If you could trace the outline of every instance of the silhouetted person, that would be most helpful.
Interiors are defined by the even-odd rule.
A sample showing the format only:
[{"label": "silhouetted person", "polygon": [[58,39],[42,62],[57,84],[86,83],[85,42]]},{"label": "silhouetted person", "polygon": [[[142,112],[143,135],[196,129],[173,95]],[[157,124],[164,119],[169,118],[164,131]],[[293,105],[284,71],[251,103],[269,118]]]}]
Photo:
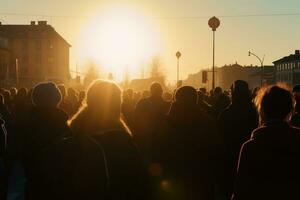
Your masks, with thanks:
[{"label": "silhouetted person", "polygon": [[59,104],[59,108],[66,112],[70,118],[73,114],[73,111],[72,104],[67,98],[67,92],[65,86],[62,84],[61,84],[57,86],[61,94],[62,99],[61,100]]},{"label": "silhouetted person", "polygon": [[10,91],[11,98],[14,102],[14,100],[18,92],[18,90],[14,87],[10,88],[9,92]]},{"label": "silhouetted person", "polygon": [[163,125],[164,127],[165,116],[169,109],[169,103],[163,100],[162,96],[163,90],[159,83],[153,83],[150,88],[151,97],[146,98],[142,99],[137,103],[134,116],[134,138],[142,152],[144,156],[145,155],[149,162],[154,162],[159,154],[156,147],[157,145],[157,141],[162,133]]},{"label": "silhouetted person", "polygon": [[28,105],[27,96],[28,93],[26,88],[20,88],[17,93],[17,94],[14,99],[14,114],[18,120],[23,120],[24,117],[26,117],[26,115],[30,108],[31,108],[29,104]]},{"label": "silhouetted person", "polygon": [[68,88],[67,93],[67,95],[66,100],[71,103],[71,113],[70,113],[71,115],[69,116],[72,116],[77,112],[79,108],[78,105],[78,100],[79,102],[77,94],[78,93],[74,90],[76,89],[70,88]]},{"label": "silhouetted person", "polygon": [[170,192],[170,199],[214,199],[214,190],[216,182],[216,170],[217,162],[219,159],[218,155],[220,146],[220,140],[217,135],[215,126],[212,120],[203,112],[199,108],[197,104],[197,92],[193,87],[187,86],[177,89],[175,96],[175,100],[172,104],[167,119],[167,129],[166,136],[163,140],[162,150],[164,167],[163,169],[166,175],[166,179],[169,183],[169,188],[166,188],[168,194]]},{"label": "silhouetted person", "polygon": [[216,118],[218,118],[221,112],[229,106],[230,102],[230,101],[229,97],[225,95],[220,87],[216,87],[213,93],[212,104],[211,102],[213,114]]},{"label": "silhouetted person", "polygon": [[208,114],[208,113],[211,114],[212,112],[211,104],[210,106],[207,102],[207,97],[204,91],[203,90],[199,90],[198,93],[198,98],[197,103],[201,111]]},{"label": "silhouetted person", "polygon": [[53,189],[51,185],[49,185],[47,179],[43,179],[42,176],[51,176],[52,165],[56,165],[56,162],[49,165],[47,170],[43,171],[40,171],[40,161],[45,156],[44,151],[52,145],[71,133],[67,124],[68,117],[65,112],[58,108],[58,105],[61,100],[61,95],[58,89],[54,83],[49,82],[47,83],[40,83],[33,89],[32,98],[33,106],[32,110],[28,113],[28,117],[22,130],[24,135],[23,148],[22,150],[26,176],[27,178],[27,197],[29,200],[34,199],[51,199]]},{"label": "silhouetted person", "polygon": [[293,94],[296,102],[295,109],[294,113],[291,120],[291,125],[292,125],[296,127],[300,128],[300,85],[295,85],[297,86],[294,86],[293,90]]},{"label": "silhouetted person", "polygon": [[260,200],[270,199],[274,200],[279,199],[298,199],[299,195],[300,177],[300,130],[292,127],[288,123],[293,110],[294,105],[293,96],[288,90],[278,86],[270,86],[261,90],[256,98],[256,102],[262,123],[262,126],[253,132],[250,140],[243,144],[240,155],[238,169],[236,187],[234,195],[234,199],[239,200]]},{"label": "silhouetted person", "polygon": [[[11,129],[8,135],[9,149],[9,154],[16,159],[18,159],[23,156],[22,155],[22,143],[24,140],[26,133],[24,129],[27,125],[28,117],[29,117],[29,113],[32,107],[28,104],[27,97],[27,89],[25,88],[20,88],[17,92],[16,96],[15,96],[13,101],[14,105],[12,110],[11,112],[13,119],[12,131]],[[15,91],[14,89],[10,91]]]},{"label": "silhouetted person", "polygon": [[220,170],[224,171],[223,183],[225,194],[229,199],[232,193],[234,181],[235,180],[236,168],[240,149],[243,143],[250,139],[252,131],[258,127],[258,115],[254,104],[252,103],[250,93],[247,82],[240,80],[234,82],[231,88],[232,92],[232,102],[230,106],[222,112],[218,121],[218,128],[223,142],[225,146],[224,159],[224,166],[220,167]]},{"label": "silhouetted person", "polygon": [[136,104],[136,103],[133,96],[134,94],[133,90],[131,89],[129,89],[123,92],[123,100],[121,108],[121,110],[123,114],[128,125],[132,128],[133,128],[134,112]]},{"label": "silhouetted person", "polygon": [[145,191],[143,185],[145,184],[142,160],[135,145],[134,144],[130,135],[130,132],[125,123],[121,118],[121,90],[115,83],[98,80],[91,84],[87,92],[86,106],[82,107],[78,113],[73,118],[70,125],[72,130],[80,144],[79,150],[80,160],[74,167],[77,171],[78,175],[75,179],[74,192],[74,199],[122,199],[127,200],[142,199]]}]

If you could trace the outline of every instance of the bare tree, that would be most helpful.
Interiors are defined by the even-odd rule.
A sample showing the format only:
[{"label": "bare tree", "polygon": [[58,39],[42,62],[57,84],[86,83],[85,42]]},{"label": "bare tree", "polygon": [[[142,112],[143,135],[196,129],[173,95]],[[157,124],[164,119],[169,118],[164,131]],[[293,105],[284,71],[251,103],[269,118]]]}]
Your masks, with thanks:
[{"label": "bare tree", "polygon": [[152,58],[150,65],[150,78],[157,78],[164,77],[163,64],[161,58],[158,56],[156,56]]},{"label": "bare tree", "polygon": [[95,63],[91,61],[87,64],[86,68],[87,66],[87,71],[84,78],[83,82],[85,86],[87,86],[93,81],[97,79],[99,79],[100,75],[99,70],[99,66]]}]

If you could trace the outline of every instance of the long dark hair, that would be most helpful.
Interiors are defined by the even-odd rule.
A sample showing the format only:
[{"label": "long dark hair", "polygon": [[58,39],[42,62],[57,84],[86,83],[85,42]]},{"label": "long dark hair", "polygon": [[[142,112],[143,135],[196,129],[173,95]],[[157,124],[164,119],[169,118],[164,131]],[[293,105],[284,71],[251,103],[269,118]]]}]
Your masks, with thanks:
[{"label": "long dark hair", "polygon": [[76,114],[72,118],[69,122],[69,124],[74,133],[90,132],[97,131],[104,129],[121,129],[129,133],[131,133],[129,129],[122,118],[121,113],[121,89],[115,83],[107,81],[100,80],[96,80],[89,86],[86,97],[85,102]]}]

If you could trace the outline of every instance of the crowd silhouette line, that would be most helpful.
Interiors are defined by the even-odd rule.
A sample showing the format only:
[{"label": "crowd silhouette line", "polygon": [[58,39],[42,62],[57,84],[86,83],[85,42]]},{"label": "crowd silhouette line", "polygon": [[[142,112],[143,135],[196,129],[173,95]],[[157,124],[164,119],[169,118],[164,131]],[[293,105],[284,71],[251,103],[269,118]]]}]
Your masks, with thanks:
[{"label": "crowd silhouette line", "polygon": [[96,199],[119,200],[206,200],[298,199],[300,182],[300,128],[300,84],[291,89],[284,84],[271,85],[250,89],[246,81],[236,80],[228,91],[218,87],[211,91],[201,88],[197,89],[190,86],[183,86],[172,92],[157,83],[152,83],[147,91],[122,90],[116,83],[96,79],[85,91],[80,91],[50,82],[39,83],[33,88],[0,88],[0,199],[9,200]]}]

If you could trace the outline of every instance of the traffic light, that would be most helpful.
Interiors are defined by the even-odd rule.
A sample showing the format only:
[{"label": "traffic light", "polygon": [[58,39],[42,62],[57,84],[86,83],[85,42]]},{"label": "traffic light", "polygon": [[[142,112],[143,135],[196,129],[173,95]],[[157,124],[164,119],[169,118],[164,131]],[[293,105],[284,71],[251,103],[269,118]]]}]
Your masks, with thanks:
[{"label": "traffic light", "polygon": [[208,79],[208,75],[207,77],[208,73],[207,71],[202,71],[202,83],[207,83]]}]

